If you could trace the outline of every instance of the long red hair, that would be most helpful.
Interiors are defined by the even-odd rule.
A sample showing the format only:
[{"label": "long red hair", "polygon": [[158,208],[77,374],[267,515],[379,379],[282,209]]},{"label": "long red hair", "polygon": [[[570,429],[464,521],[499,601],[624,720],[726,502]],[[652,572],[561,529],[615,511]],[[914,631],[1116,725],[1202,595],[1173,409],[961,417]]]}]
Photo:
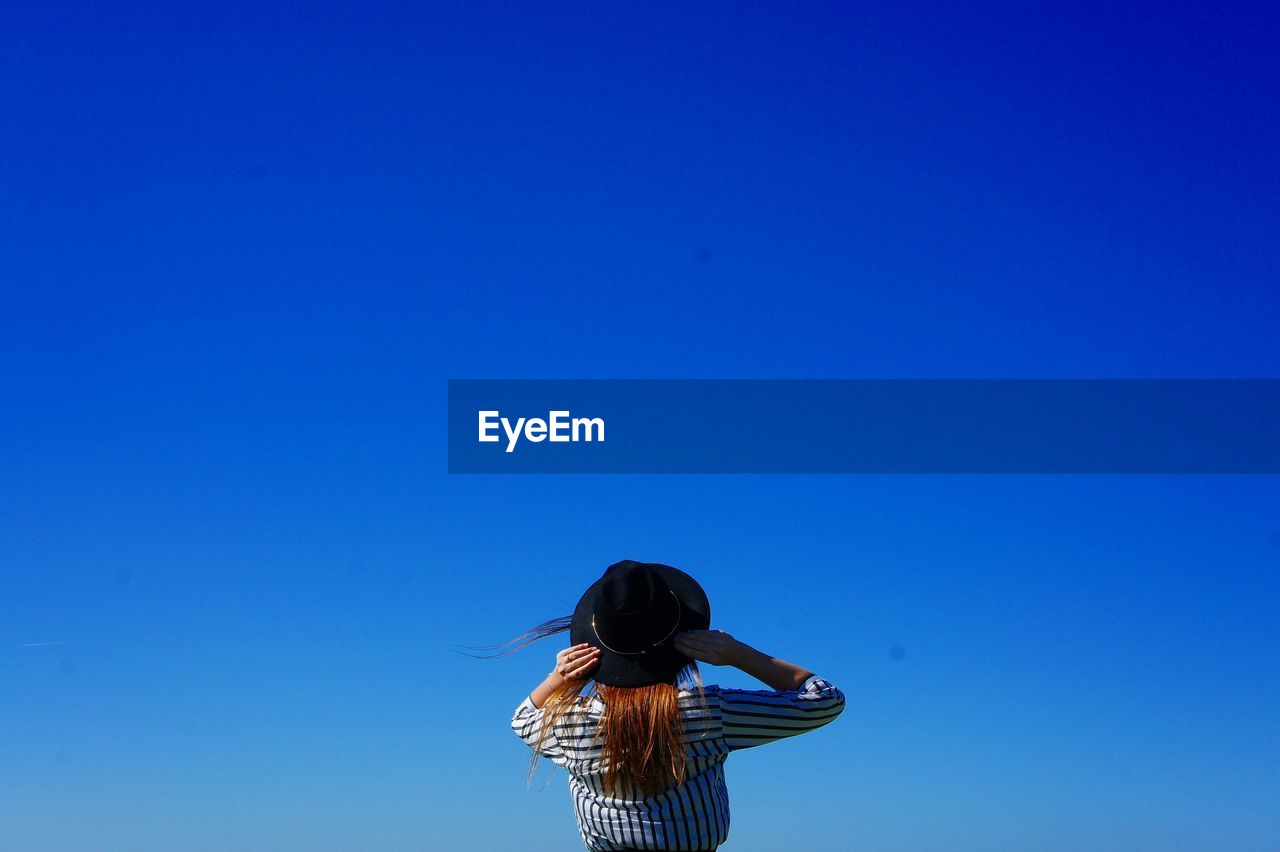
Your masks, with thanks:
[{"label": "long red hair", "polygon": [[[566,683],[549,697],[530,769],[531,777],[545,736],[566,713],[586,705],[590,686],[606,707],[595,736],[601,747],[602,781],[605,795],[621,797],[651,796],[684,782],[686,773],[684,726],[680,710],[678,682],[632,687],[610,686],[583,679]],[[681,674],[700,688],[701,684],[695,662],[691,663]]]},{"label": "long red hair", "polygon": [[[685,781],[686,763],[683,722],[680,711],[679,694],[681,683],[685,683],[701,697],[702,683],[696,662],[690,661],[673,682],[636,687],[623,687],[598,684],[589,678],[568,682],[552,693],[544,704],[545,714],[529,770],[529,778],[533,775],[547,733],[570,711],[585,709],[594,693],[606,707],[595,737],[601,748],[604,790],[609,796],[654,795]],[[566,616],[547,621],[499,646],[490,646],[489,650],[504,649],[488,656],[501,656],[527,646],[535,641],[569,630],[572,617]]]}]

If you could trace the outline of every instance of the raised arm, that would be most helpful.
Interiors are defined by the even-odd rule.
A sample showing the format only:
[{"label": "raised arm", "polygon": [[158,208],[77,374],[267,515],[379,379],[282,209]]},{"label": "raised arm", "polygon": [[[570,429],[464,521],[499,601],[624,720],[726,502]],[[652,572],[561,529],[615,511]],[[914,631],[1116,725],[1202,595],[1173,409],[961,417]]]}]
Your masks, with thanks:
[{"label": "raised arm", "polygon": [[773,687],[773,691],[716,688],[721,714],[724,740],[731,750],[749,748],[815,730],[833,721],[844,709],[845,697],[837,687],[804,668],[766,655],[720,631],[693,631],[677,636],[677,648],[692,658],[715,665],[732,665]]},{"label": "raised arm", "polygon": [[530,694],[530,700],[535,708],[542,708],[550,696],[570,681],[585,677],[599,664],[600,652],[598,648],[584,643],[561,650],[557,655],[555,665],[551,673]]},{"label": "raised arm", "polygon": [[714,665],[726,665],[734,667],[756,678],[775,690],[797,690],[813,675],[812,671],[765,654],[738,640],[726,632],[717,630],[696,630],[679,634],[674,641],[678,651],[694,659]]},{"label": "raised arm", "polygon": [[562,766],[567,759],[565,751],[558,743],[555,732],[547,723],[546,702],[556,692],[571,681],[585,677],[599,663],[599,654],[595,648],[582,644],[561,650],[557,655],[553,671],[517,707],[512,718],[512,728],[522,740],[541,755],[549,758]]}]

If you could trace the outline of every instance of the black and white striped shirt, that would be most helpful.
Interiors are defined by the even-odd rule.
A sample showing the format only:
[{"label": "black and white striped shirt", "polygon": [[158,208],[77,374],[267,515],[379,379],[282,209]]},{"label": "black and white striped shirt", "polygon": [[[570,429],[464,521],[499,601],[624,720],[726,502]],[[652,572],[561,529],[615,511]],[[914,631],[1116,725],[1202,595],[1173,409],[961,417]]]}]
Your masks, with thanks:
[{"label": "black and white striped shirt", "polygon": [[[586,698],[564,714],[546,734],[540,754],[567,771],[581,838],[587,849],[599,852],[622,849],[712,851],[726,840],[729,828],[729,805],[723,766],[728,753],[817,729],[835,719],[843,710],[845,697],[839,689],[820,677],[810,676],[799,689],[787,691],[725,689],[712,685],[699,691],[681,690],[679,696],[687,758],[685,783],[646,799],[635,790],[615,798],[604,795],[600,744],[594,740],[605,707],[598,697]],[[530,747],[536,747],[545,712],[526,698],[515,711],[512,728]]]}]

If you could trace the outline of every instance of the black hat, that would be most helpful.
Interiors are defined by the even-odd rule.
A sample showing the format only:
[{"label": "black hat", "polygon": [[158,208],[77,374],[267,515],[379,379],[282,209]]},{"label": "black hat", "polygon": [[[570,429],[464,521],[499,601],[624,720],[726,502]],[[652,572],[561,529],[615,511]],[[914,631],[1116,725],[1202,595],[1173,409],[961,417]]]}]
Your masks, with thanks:
[{"label": "black hat", "polygon": [[574,611],[570,631],[570,644],[586,643],[601,649],[601,661],[591,676],[600,684],[631,687],[674,681],[680,670],[691,662],[674,648],[674,635],[687,630],[706,629],[710,624],[710,606],[705,592],[691,576],[669,565],[625,560],[610,566],[602,577],[586,590]]}]

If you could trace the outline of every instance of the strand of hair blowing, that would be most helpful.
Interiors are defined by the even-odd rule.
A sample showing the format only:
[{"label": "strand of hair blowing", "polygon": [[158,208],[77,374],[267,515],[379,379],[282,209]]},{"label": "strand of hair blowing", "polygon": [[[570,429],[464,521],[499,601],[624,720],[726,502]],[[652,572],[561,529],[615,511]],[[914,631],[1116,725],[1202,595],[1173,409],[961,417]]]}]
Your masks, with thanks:
[{"label": "strand of hair blowing", "polygon": [[600,686],[599,691],[606,708],[601,725],[603,784],[606,795],[613,796],[634,791],[646,796],[652,796],[684,781],[686,759],[677,686],[669,682],[637,687]]}]

